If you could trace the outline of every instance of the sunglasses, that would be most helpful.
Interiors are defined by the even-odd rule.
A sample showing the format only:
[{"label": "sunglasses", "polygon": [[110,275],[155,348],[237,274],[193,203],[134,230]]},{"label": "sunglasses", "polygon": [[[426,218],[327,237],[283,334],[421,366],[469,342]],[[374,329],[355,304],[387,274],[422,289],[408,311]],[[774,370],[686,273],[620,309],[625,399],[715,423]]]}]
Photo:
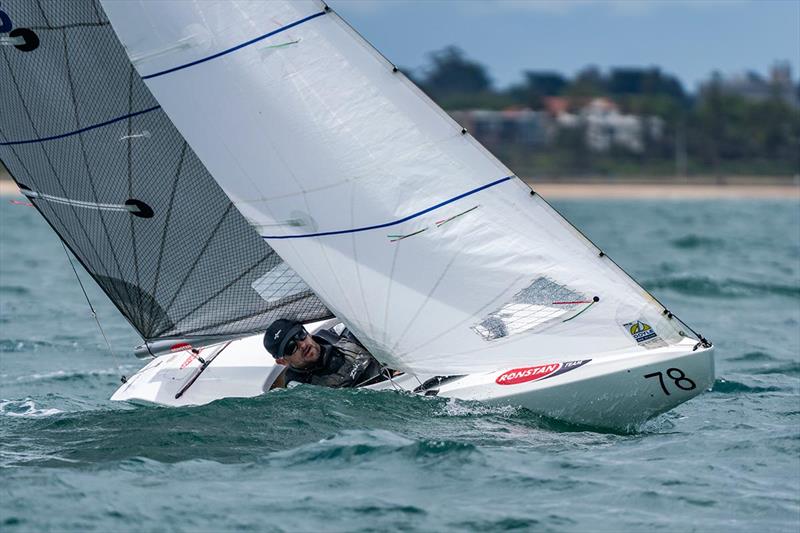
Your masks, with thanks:
[{"label": "sunglasses", "polygon": [[306,338],[308,334],[305,329],[301,329],[293,335],[287,343],[284,349],[284,357],[288,357],[292,355],[297,347],[297,343],[302,340]]}]

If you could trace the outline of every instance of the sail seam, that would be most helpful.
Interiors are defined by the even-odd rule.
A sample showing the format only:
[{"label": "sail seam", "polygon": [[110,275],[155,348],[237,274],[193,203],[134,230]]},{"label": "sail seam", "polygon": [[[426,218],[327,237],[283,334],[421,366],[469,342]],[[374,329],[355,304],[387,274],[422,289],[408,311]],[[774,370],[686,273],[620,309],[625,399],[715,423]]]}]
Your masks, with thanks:
[{"label": "sail seam", "polygon": [[[63,48],[63,54],[66,71],[66,76],[69,88],[69,93],[73,107],[73,113],[76,125],[80,127],[80,116],[69,53],[66,32],[62,30],[61,32]],[[107,241],[112,258],[117,270],[120,279],[124,279],[125,277],[114,243],[105,220],[104,213],[102,209],[97,212],[99,220]],[[99,197],[96,184],[92,174],[92,171],[83,137],[79,135],[78,140],[86,173],[86,177],[95,203],[99,203]],[[137,324],[141,324],[140,318],[137,314],[135,309],[127,308],[131,318],[131,321]],[[125,293],[127,297],[127,301],[132,305],[134,304],[130,289],[125,285]]]},{"label": "sail seam", "polygon": [[355,233],[394,226],[408,221],[438,209],[459,200],[505,182],[510,180],[515,176],[507,176],[471,190],[400,219],[381,224],[349,229],[294,235],[261,235],[265,239],[293,239],[315,237],[337,235]]},{"label": "sail seam", "polygon": [[[133,157],[132,135],[133,121],[130,116],[127,121],[127,137],[126,141],[127,171],[127,185],[129,198],[134,198],[133,189]],[[133,253],[133,257],[136,286],[141,288],[138,246],[137,241],[136,226],[134,220],[135,217],[128,217]],[[133,66],[129,65],[128,96],[128,109],[129,115],[133,110],[133,100],[134,82],[137,75]],[[145,322],[143,314],[142,295],[142,291],[137,291],[137,311],[139,314],[139,320],[142,324]]]},{"label": "sail seam", "polygon": [[[23,95],[20,85],[7,57],[5,50],[0,50],[4,59],[9,76],[13,83],[19,98],[21,104],[32,130],[38,135],[38,129]],[[73,206],[71,204],[70,208],[81,231],[87,239],[89,247],[101,264],[108,275],[109,273],[100,255],[89,236],[88,232]],[[55,180],[65,197],[67,196],[67,192],[54,163],[44,146],[40,147]],[[67,234],[76,246],[78,241],[73,235],[67,224],[53,207],[48,205],[55,219],[62,225],[63,233]],[[17,154],[15,149],[11,148],[12,152],[22,164],[22,158]],[[35,185],[35,178],[32,173],[28,172],[28,177],[33,180]],[[114,286],[114,291],[120,300],[121,294]],[[121,306],[117,305],[118,309],[127,318]],[[42,209],[33,202],[38,210],[43,213]],[[12,145],[17,143],[5,143],[5,145]],[[110,296],[111,288],[106,291]],[[41,7],[37,2],[37,6],[41,9]],[[53,227],[55,231],[55,225]]]},{"label": "sail seam", "polygon": [[[252,265],[213,294],[187,312],[182,316],[174,321],[176,325],[181,323],[184,320],[215,299],[237,283],[246,276],[250,275],[252,271],[268,260],[272,259],[270,256],[266,255]],[[255,313],[260,314],[264,310],[260,310]]]},{"label": "sail seam", "polygon": [[94,129],[102,127],[131,118],[140,115],[156,110],[161,108],[160,104],[152,107],[132,113],[127,114],[107,121],[89,126],[73,131],[57,135],[47,137],[14,141],[0,142],[0,146],[8,146],[44,142],[63,138],[79,134]]},{"label": "sail seam", "polygon": [[168,314],[175,301],[182,292],[183,288],[189,279],[194,273],[197,266],[203,257],[211,243],[216,237],[220,229],[230,213],[234,208],[232,203],[229,203],[210,233],[206,241],[197,255],[189,270],[183,278],[168,304],[163,310]]},{"label": "sail seam", "polygon": [[231,53],[261,41],[272,36],[302,24],[306,22],[326,14],[326,12],[322,11],[306,17],[250,40],[212,55],[181,65],[143,76],[142,79],[146,80],[155,78],[194,66],[220,57]]},{"label": "sail seam", "polygon": [[[162,261],[166,245],[167,233],[170,227],[172,213],[179,180],[180,180],[188,144],[184,141],[182,145],[181,153],[178,161],[174,179],[172,185],[161,236],[152,292],[153,297],[153,301],[150,306],[150,311],[151,317],[153,310],[155,301],[157,297],[162,266]],[[155,335],[152,333],[146,338],[150,338]]]}]

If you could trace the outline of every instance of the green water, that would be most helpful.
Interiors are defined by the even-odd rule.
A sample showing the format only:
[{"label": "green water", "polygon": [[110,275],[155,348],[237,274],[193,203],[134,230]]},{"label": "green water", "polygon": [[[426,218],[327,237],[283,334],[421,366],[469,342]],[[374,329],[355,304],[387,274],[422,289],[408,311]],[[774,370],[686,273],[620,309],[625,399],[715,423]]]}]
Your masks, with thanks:
[{"label": "green water", "polygon": [[[797,531],[800,527],[800,204],[792,201],[635,201],[559,202],[555,206],[664,303],[717,345],[717,379],[713,390],[646,424],[637,432],[624,435],[590,432],[542,419],[522,409],[367,391],[336,391],[302,387],[251,399],[229,399],[201,407],[176,409],[120,405],[107,400],[118,385],[119,373],[91,317],[58,241],[33,210],[4,202],[0,206],[0,521],[1,531],[179,531],[183,530],[334,531],[493,531],[517,529],[541,531]],[[96,290],[91,294],[123,371],[130,374],[140,365],[129,352],[139,339]]]}]

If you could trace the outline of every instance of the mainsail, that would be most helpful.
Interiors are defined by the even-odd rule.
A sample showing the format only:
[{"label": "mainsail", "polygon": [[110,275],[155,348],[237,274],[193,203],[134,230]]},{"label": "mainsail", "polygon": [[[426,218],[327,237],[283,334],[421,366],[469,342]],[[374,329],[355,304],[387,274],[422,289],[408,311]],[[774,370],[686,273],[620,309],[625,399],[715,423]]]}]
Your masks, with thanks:
[{"label": "mainsail", "polygon": [[308,321],[328,317],[330,312],[257,233],[225,195],[159,105],[136,72],[99,4],[92,1],[75,2],[18,0],[2,2],[0,12],[0,157],[22,190],[109,297],[146,341],[165,338],[232,337],[263,331],[275,317],[290,316]]},{"label": "mainsail", "polygon": [[265,2],[103,2],[113,25],[143,79],[212,175],[264,239],[384,363],[417,372],[465,373],[545,360],[633,356],[655,346],[676,342],[685,334],[674,317],[457,124],[332,11],[319,1],[277,1]]},{"label": "mainsail", "polygon": [[384,363],[416,372],[467,373],[541,361],[629,356],[682,339],[682,324],[447,115],[321,1],[274,1],[266,2],[103,2],[111,21],[143,79],[197,155],[253,227]]}]

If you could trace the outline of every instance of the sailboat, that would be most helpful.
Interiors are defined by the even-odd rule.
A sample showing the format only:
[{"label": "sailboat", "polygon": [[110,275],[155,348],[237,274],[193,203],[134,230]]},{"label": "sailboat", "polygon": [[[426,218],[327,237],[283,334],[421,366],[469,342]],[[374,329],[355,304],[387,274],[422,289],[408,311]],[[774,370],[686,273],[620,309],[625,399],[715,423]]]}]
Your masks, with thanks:
[{"label": "sailboat", "polygon": [[522,406],[546,416],[600,428],[630,428],[709,389],[714,379],[713,346],[654,298],[443,111],[328,6],[317,0],[254,2],[102,1],[65,4],[13,1],[0,5],[0,156],[22,191],[145,342],[134,353],[151,360],[115,392],[112,399],[178,406],[263,394],[281,372],[262,345],[263,330],[276,318],[295,318],[316,332],[344,324],[381,363],[404,374],[369,387],[424,395]]}]

